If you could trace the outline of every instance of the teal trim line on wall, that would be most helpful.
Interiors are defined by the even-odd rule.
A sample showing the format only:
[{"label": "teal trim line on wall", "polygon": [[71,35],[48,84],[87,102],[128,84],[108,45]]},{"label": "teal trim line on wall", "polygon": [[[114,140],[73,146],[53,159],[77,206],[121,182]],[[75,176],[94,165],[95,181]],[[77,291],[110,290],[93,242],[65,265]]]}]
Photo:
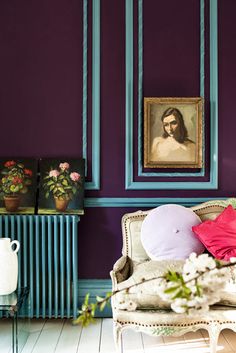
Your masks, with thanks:
[{"label": "teal trim line on wall", "polygon": [[93,7],[92,16],[92,182],[85,182],[85,188],[91,190],[98,190],[100,187],[100,0],[93,0],[92,3]]},{"label": "teal trim line on wall", "polygon": [[[142,170],[142,135],[143,137],[142,130],[142,116],[143,108],[142,110],[143,102],[143,0],[139,0],[138,7],[138,176],[148,176],[147,173],[143,173]],[[154,173],[150,173],[148,174],[152,174]]]},{"label": "teal trim line on wall", "polygon": [[[200,0],[200,96],[204,98],[205,96],[205,0]],[[203,146],[202,155],[202,162],[203,166],[201,171],[202,175],[205,175],[205,98],[204,100],[202,114],[202,142]],[[210,158],[212,157],[211,155]],[[210,162],[211,164],[211,159]]]},{"label": "teal trim line on wall", "polygon": [[201,97],[205,97],[205,0],[200,0],[200,95]]},{"label": "teal trim line on wall", "polygon": [[191,206],[212,200],[227,199],[225,198],[218,197],[216,198],[85,198],[85,207],[142,207],[156,207],[161,205],[170,203],[174,204],[178,204],[186,206]]},{"label": "teal trim line on wall", "polygon": [[216,0],[210,0],[210,110],[211,116],[210,114],[211,135],[210,139],[211,159],[212,167],[210,171],[210,178],[216,186],[218,183],[218,30],[217,32],[218,24],[218,15],[217,17],[218,1]]},{"label": "teal trim line on wall", "polygon": [[126,105],[125,109],[126,119],[126,124],[125,156],[126,154],[125,163],[125,171],[126,177],[125,184],[125,188],[128,189],[130,181],[133,180],[133,148],[130,148],[130,146],[133,146],[133,118],[132,120],[133,112],[133,0],[126,0],[126,43],[125,50],[126,72],[125,71],[126,79]]},{"label": "teal trim line on wall", "polygon": [[[84,300],[86,294],[89,293],[90,295],[90,302],[96,302],[96,296],[104,297],[105,296],[107,292],[111,292],[112,288],[112,284],[110,279],[99,280],[95,279],[82,279],[78,281],[78,295],[79,293],[78,302],[79,308],[80,308]],[[107,305],[103,311],[101,312],[97,309],[95,317],[112,317],[112,313],[111,306]]]},{"label": "teal trim line on wall", "polygon": [[[142,120],[143,88],[142,90],[143,82],[143,0],[139,0],[138,15],[138,176],[151,177],[159,177],[157,176],[166,177],[190,177],[192,176],[197,177],[201,177],[205,175],[205,142],[204,133],[205,129],[204,120],[204,108],[203,111],[203,121],[202,128],[203,132],[202,136],[203,140],[203,166],[201,170],[202,171],[189,173],[183,172],[160,173],[158,172],[142,172],[142,150],[143,152],[142,145]],[[204,98],[204,93],[205,77],[204,72],[205,42],[204,38],[205,34],[204,7],[204,0],[200,0],[200,96]]]},{"label": "teal trim line on wall", "polygon": [[88,47],[87,49],[88,25],[88,2],[89,1],[85,0],[83,2],[83,135],[82,139],[83,149],[83,157],[85,160],[85,174],[87,177],[87,92],[87,60],[87,53]]},{"label": "teal trim line on wall", "polygon": [[[211,126],[210,133],[211,146],[210,151],[210,180],[206,182],[199,181],[189,182],[180,182],[176,181],[172,182],[135,182],[133,179],[133,0],[126,0],[126,141],[125,184],[126,190],[146,190],[167,189],[171,190],[176,189],[183,189],[196,190],[203,189],[208,190],[213,189],[217,189],[218,185],[218,147],[217,143],[218,129],[218,113],[217,109],[218,99],[218,92],[214,85],[217,87],[218,76],[217,69],[217,0],[212,0],[210,3],[210,71],[210,98],[211,102],[210,121]],[[201,56],[204,46],[204,40],[203,42],[204,33],[202,27],[204,23],[204,1],[202,0],[200,4],[201,28],[201,32],[200,36],[201,40]],[[201,88],[204,80],[204,70],[200,70]],[[141,11],[141,0],[139,2],[139,11]],[[204,62],[204,58],[201,57],[201,66]],[[204,92],[202,87],[200,93]],[[141,93],[139,85],[139,95]]]}]

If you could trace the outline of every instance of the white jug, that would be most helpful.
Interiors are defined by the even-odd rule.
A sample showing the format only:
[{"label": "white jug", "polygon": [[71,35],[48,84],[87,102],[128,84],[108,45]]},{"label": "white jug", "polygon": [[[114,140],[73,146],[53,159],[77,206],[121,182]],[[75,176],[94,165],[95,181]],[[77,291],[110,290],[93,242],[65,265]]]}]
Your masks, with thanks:
[{"label": "white jug", "polygon": [[[19,241],[15,240],[13,241],[9,238],[0,238],[0,295],[6,295],[11,293],[15,291],[17,287],[18,273],[18,264],[17,253],[19,249],[20,245]],[[14,243],[16,246],[15,250],[11,249]]]}]

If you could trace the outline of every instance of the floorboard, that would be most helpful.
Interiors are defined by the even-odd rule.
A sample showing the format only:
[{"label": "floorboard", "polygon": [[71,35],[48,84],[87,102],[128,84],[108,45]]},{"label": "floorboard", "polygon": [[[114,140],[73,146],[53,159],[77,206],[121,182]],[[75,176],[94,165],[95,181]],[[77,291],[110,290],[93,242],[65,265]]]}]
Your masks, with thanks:
[{"label": "floorboard", "polygon": [[[113,328],[112,319],[97,319],[95,323],[86,328],[81,328],[81,326],[73,326],[72,321],[67,319],[63,320],[57,319],[46,320],[38,319],[32,319],[31,323],[29,336],[23,348],[19,353],[112,353],[116,353],[113,338]],[[209,337],[207,330],[200,330],[196,332],[191,332],[179,337],[154,337],[127,329],[122,334],[123,353],[209,353]],[[236,333],[230,330],[223,330],[219,338],[217,349],[217,353],[236,353]],[[0,319],[0,353],[11,353],[11,319]]]},{"label": "floorboard", "polygon": [[222,333],[223,335],[230,347],[233,352],[236,353],[236,333],[234,331],[227,329],[223,330]]},{"label": "floorboard", "polygon": [[176,337],[172,336],[164,336],[163,338],[165,345],[164,349],[162,350],[165,352],[178,352],[178,353],[182,352],[186,352],[186,347],[189,352],[190,349],[187,344],[184,336],[180,336]]},{"label": "floorboard", "polygon": [[11,350],[11,346],[12,340],[11,342],[12,337],[11,335],[12,323],[10,319],[1,319],[0,322],[0,352],[3,353],[7,353]]},{"label": "floorboard", "polygon": [[72,321],[70,320],[66,320],[64,324],[63,329],[59,338],[55,351],[58,353],[76,353],[78,349],[80,339],[82,330],[81,326],[76,326],[72,325]]},{"label": "floorboard", "polygon": [[45,322],[45,324],[42,329],[35,345],[33,348],[32,353],[54,353],[63,327],[64,321],[65,320],[60,320],[50,319]]},{"label": "floorboard", "polygon": [[46,320],[40,319],[33,319],[35,320],[31,320],[30,329],[29,335],[24,347],[20,353],[31,353],[36,345],[42,330],[45,324]]},{"label": "floorboard", "polygon": [[206,340],[201,332],[201,330],[199,330],[195,332],[189,332],[183,335],[185,342],[187,348],[188,346],[189,351],[191,350],[192,353],[205,353],[209,352],[209,341],[207,344]]},{"label": "floorboard", "polygon": [[158,351],[158,353],[160,353],[163,351],[164,343],[163,337],[159,336],[156,337],[147,335],[147,334],[142,333],[142,338],[144,350],[145,353],[153,353]]},{"label": "floorboard", "polygon": [[[233,351],[224,336],[223,333],[221,333],[218,340],[217,348],[217,352],[219,351],[221,353],[232,353]],[[208,346],[209,346],[209,336],[207,331],[205,330],[201,330],[201,332],[206,341]]]},{"label": "floorboard", "polygon": [[138,353],[145,353],[144,350],[142,337],[141,333],[133,331],[133,330],[128,329],[124,331],[123,330],[122,335],[123,353],[133,352]]},{"label": "floorboard", "polygon": [[107,320],[102,320],[101,329],[101,335],[100,352],[98,353],[115,353],[116,351],[113,336],[113,323],[112,319],[105,319]]},{"label": "floorboard", "polygon": [[88,327],[82,329],[81,337],[79,343],[78,349],[77,353],[99,353],[100,348],[101,328],[101,324],[102,320],[98,318],[95,322]]}]

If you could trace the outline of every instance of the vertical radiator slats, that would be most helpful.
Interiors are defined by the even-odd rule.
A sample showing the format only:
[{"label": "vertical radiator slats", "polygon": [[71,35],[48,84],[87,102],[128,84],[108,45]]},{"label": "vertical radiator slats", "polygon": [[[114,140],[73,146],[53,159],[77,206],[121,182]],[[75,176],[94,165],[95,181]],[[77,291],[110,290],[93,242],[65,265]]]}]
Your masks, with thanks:
[{"label": "vertical radiator slats", "polygon": [[67,299],[66,303],[67,313],[67,317],[70,317],[70,293],[71,287],[70,289],[71,270],[71,242],[70,225],[70,221],[67,217],[66,222],[66,270],[67,274],[66,279],[66,287]]},{"label": "vertical radiator slats", "polygon": [[[27,230],[27,221],[26,217],[28,216],[23,216],[23,254],[24,256],[23,263],[28,263],[28,255],[27,246],[29,246],[28,240],[27,239],[27,235],[29,232]],[[24,277],[23,286],[26,287],[28,282],[28,268],[27,266],[23,266],[24,270]]]},{"label": "vertical radiator slats", "polygon": [[[20,270],[21,265],[22,261],[21,262],[22,254],[22,249],[20,249],[18,253],[18,261],[19,265],[18,278],[18,286],[21,287],[23,286],[22,282],[21,278],[22,280],[22,270]],[[17,239],[20,243],[22,246],[21,236],[21,232],[22,218],[18,217],[16,218],[17,220]]]},{"label": "vertical radiator slats", "polygon": [[46,243],[46,236],[45,221],[45,217],[43,217],[42,220],[42,260],[42,317],[45,318],[46,316]]},{"label": "vertical radiator slats", "polygon": [[4,216],[5,220],[5,233],[8,237],[9,233],[9,227],[8,216]]},{"label": "vertical radiator slats", "polygon": [[49,215],[47,218],[48,226],[48,230],[47,234],[48,238],[48,252],[47,256],[48,260],[48,316],[51,317],[52,315],[52,275],[53,271],[52,264],[52,233],[53,233],[51,221],[51,217]]},{"label": "vertical radiator slats", "polygon": [[[30,236],[33,234],[33,218],[31,217],[29,217],[29,245],[30,243],[29,250],[29,255],[30,259],[29,272],[30,277],[29,280],[29,284],[30,288],[34,288],[35,291],[36,289],[34,279],[34,267],[35,269],[34,260],[34,248],[35,240],[34,236]],[[33,317],[34,299],[34,292],[32,291],[30,291],[30,304],[31,302],[30,311],[30,317]]]},{"label": "vertical radiator slats", "polygon": [[75,284],[77,284],[78,274],[78,242],[76,222],[75,216],[73,216],[72,229],[72,260],[73,280],[73,299],[74,297],[73,306],[73,317],[75,317],[79,314],[77,312],[78,304],[78,286]]},{"label": "vertical radiator slats", "polygon": [[58,252],[58,217],[56,216],[53,217],[54,223],[54,246],[53,250],[54,258],[54,314],[55,318],[58,318],[58,297],[59,293],[58,286],[59,283],[58,278],[59,271]]},{"label": "vertical radiator slats", "polygon": [[64,312],[65,306],[64,299],[65,301],[64,291],[65,273],[65,259],[64,255],[65,251],[64,230],[64,223],[63,216],[60,216],[60,292],[61,290],[60,297],[60,308],[62,317],[64,317]]},{"label": "vertical radiator slats", "polygon": [[0,237],[8,237],[19,240],[21,246],[18,255],[19,270],[18,279],[18,287],[29,286],[30,290],[31,311],[29,316],[38,318],[41,317],[76,317],[78,308],[78,225],[79,217],[70,215],[41,216],[27,215],[5,215],[0,217]]},{"label": "vertical radiator slats", "polygon": [[39,318],[40,316],[40,273],[40,259],[41,255],[40,248],[39,233],[40,235],[39,224],[39,220],[38,216],[35,220],[35,250],[36,248],[35,255],[36,261],[35,266],[36,278],[36,282],[34,285],[36,297],[36,314],[35,312],[36,318]]},{"label": "vertical radiator slats", "polygon": [[11,228],[11,232],[10,236],[13,241],[15,238],[15,223],[14,216],[11,215],[10,218]]}]

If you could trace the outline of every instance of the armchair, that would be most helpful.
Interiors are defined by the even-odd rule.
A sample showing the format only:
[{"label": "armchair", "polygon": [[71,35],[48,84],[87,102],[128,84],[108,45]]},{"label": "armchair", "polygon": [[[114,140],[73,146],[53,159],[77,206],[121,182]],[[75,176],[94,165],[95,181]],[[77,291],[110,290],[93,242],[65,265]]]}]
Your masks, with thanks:
[{"label": "armchair", "polygon": [[[220,331],[226,328],[231,329],[236,332],[236,305],[236,293],[230,293],[224,302],[220,305],[213,305],[207,314],[202,315],[192,316],[184,314],[178,314],[165,307],[164,303],[156,302],[157,296],[154,290],[155,286],[149,284],[149,287],[140,289],[140,286],[133,287],[131,291],[127,294],[115,295],[112,299],[113,321],[113,328],[114,338],[118,351],[122,353],[121,339],[122,331],[128,328],[156,336],[180,336],[190,331],[196,331],[200,329],[205,329],[209,332],[210,346],[210,353],[216,353],[217,342]],[[122,230],[123,240],[122,257],[115,264],[111,272],[112,286],[113,291],[120,289],[125,288],[136,274],[138,268],[153,270],[153,263],[148,256],[143,247],[140,239],[141,233],[141,226],[144,219],[150,211],[138,211],[129,214],[125,214],[122,219]],[[231,203],[235,206],[235,199],[217,200],[211,201],[192,207],[192,209],[202,220],[213,219],[222,212],[227,205]],[[132,311],[126,310],[129,304],[129,299],[135,300],[138,304],[137,310]],[[176,260],[171,264],[175,268],[180,264]],[[228,306],[222,304],[229,304]]]}]

